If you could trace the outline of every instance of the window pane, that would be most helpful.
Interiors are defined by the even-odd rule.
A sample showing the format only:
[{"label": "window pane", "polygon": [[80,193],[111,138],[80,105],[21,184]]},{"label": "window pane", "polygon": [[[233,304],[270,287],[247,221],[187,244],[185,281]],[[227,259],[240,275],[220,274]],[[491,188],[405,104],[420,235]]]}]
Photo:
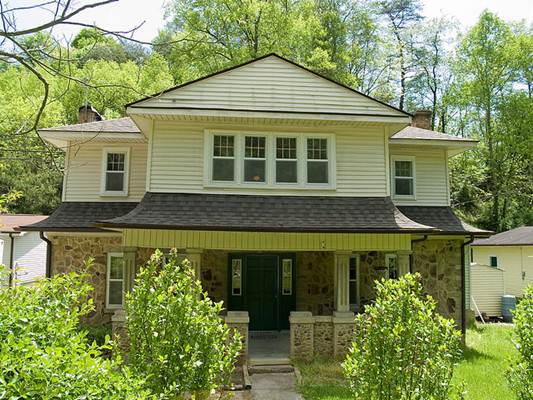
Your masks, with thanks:
[{"label": "window pane", "polygon": [[349,280],[351,281],[356,280],[357,274],[357,260],[355,257],[351,257],[349,263]]},{"label": "window pane", "polygon": [[234,181],[234,159],[218,159],[214,158],[213,161],[213,168],[212,179],[215,181]]},{"label": "window pane", "polygon": [[282,262],[282,294],[285,295],[291,295],[292,293],[292,260],[290,259],[284,259]]},{"label": "window pane", "polygon": [[276,161],[276,182],[281,183],[297,183],[297,161]]},{"label": "window pane", "polygon": [[123,271],[124,265],[123,258],[121,257],[112,256],[111,258],[110,256],[110,278],[113,279],[122,279],[123,277]]},{"label": "window pane", "polygon": [[307,179],[308,183],[328,183],[328,162],[307,161]]},{"label": "window pane", "polygon": [[121,305],[122,303],[122,292],[123,290],[122,285],[122,281],[113,281],[109,282],[109,304],[116,305]]},{"label": "window pane", "polygon": [[297,157],[296,138],[276,138],[276,158],[281,159],[296,159]]},{"label": "window pane", "polygon": [[265,158],[265,137],[247,136],[245,138],[245,157],[250,158]]},{"label": "window pane", "polygon": [[108,153],[107,156],[107,171],[124,171],[125,159],[125,154],[123,153]]},{"label": "window pane", "polygon": [[108,191],[123,191],[124,187],[124,173],[122,172],[107,172],[106,175],[106,183],[105,190]]},{"label": "window pane", "polygon": [[309,138],[311,139],[307,139],[307,158],[317,160],[327,160],[327,139],[313,139]]},{"label": "window pane", "polygon": [[214,144],[213,155],[216,157],[234,157],[234,136],[230,136],[214,135]]},{"label": "window pane", "polygon": [[246,182],[265,182],[265,160],[244,160],[244,178]]},{"label": "window pane", "polygon": [[349,284],[349,303],[352,304],[357,304],[357,282],[355,281],[350,281]]},{"label": "window pane", "polygon": [[493,267],[498,267],[498,262],[497,257],[493,256],[491,256],[490,259],[490,266]]},{"label": "window pane", "polygon": [[398,273],[397,268],[396,257],[387,257],[386,260],[387,265],[386,266],[388,270],[389,277],[390,279],[394,279],[398,278]]},{"label": "window pane", "polygon": [[398,195],[413,195],[413,181],[412,179],[400,178],[396,178],[395,181],[395,194]]},{"label": "window pane", "polygon": [[411,177],[413,176],[412,169],[412,162],[410,161],[395,161],[395,176],[398,177]]},{"label": "window pane", "polygon": [[236,259],[232,260],[232,294],[235,295],[241,295],[242,273],[242,260],[240,259]]}]

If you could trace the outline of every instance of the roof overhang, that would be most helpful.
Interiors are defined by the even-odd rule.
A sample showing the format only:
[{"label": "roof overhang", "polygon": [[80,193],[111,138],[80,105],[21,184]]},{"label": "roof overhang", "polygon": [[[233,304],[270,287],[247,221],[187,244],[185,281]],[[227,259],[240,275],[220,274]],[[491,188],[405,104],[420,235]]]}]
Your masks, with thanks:
[{"label": "roof overhang", "polygon": [[396,139],[392,138],[388,141],[390,145],[406,145],[423,146],[440,147],[446,149],[450,157],[461,153],[467,150],[476,146],[478,142],[473,140],[454,140],[432,139],[414,139],[402,138]]},{"label": "roof overhang", "polygon": [[39,130],[38,133],[41,138],[59,148],[66,148],[69,144],[69,142],[75,142],[81,144],[89,142],[119,142],[142,143],[147,143],[147,138],[141,133],[108,132],[99,132],[59,131],[55,130],[53,131]]}]

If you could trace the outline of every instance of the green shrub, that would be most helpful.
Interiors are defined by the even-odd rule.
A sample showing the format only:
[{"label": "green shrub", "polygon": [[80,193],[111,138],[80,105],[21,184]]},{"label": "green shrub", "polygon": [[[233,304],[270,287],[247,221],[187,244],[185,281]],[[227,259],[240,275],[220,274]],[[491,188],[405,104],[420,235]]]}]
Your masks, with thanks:
[{"label": "green shrub", "polygon": [[88,344],[86,333],[79,330],[79,319],[93,309],[92,303],[88,298],[91,288],[85,281],[85,276],[72,273],[43,280],[33,287],[23,286],[0,289],[0,398],[19,399],[54,399],[58,398],[73,399],[89,398],[96,399],[133,399],[144,398],[144,393],[139,391],[142,383],[130,373],[129,368],[122,368],[120,360],[107,360],[101,357],[101,351],[110,347],[109,341],[101,348],[96,343]]},{"label": "green shrub", "polygon": [[102,346],[106,344],[106,343],[112,335],[111,325],[103,325],[95,326],[82,324],[80,329],[86,333],[86,338],[91,345],[95,341],[97,345]]},{"label": "green shrub", "polygon": [[519,354],[518,360],[511,368],[508,375],[510,385],[520,400],[533,400],[533,286],[529,285],[526,289],[523,297],[514,312],[514,321],[515,325],[514,332],[514,341],[517,347]]},{"label": "green shrub", "polygon": [[392,399],[398,400],[409,399],[449,399],[452,393],[450,382],[453,372],[453,367],[460,355],[460,334],[455,328],[453,321],[444,318],[435,312],[436,302],[429,297],[423,298],[419,275],[408,274],[397,280],[384,280],[376,283],[376,303],[366,307],[365,313],[356,317],[354,342],[344,363],[344,371],[355,399],[371,400]]},{"label": "green shrub", "polygon": [[160,251],[156,251],[149,261],[139,272],[132,292],[126,296],[127,328],[130,342],[129,361],[136,373],[148,375],[146,381],[150,389],[161,396],[174,398],[187,393],[204,394],[228,381],[241,346],[240,336],[231,337],[229,328],[221,321],[219,314],[222,309],[222,303],[213,303],[202,290],[200,282],[195,279],[194,272],[187,261],[179,263],[175,250],[165,259]]}]

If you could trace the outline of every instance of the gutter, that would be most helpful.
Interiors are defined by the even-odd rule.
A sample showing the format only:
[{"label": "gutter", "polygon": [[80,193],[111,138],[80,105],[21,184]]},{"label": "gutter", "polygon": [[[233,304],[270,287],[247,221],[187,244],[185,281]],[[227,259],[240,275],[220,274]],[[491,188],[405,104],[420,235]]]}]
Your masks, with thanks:
[{"label": "gutter", "polygon": [[43,231],[39,231],[39,237],[44,241],[47,243],[46,267],[46,271],[45,274],[46,278],[51,278],[51,270],[52,250],[52,242],[45,236]]},{"label": "gutter", "polygon": [[15,273],[13,267],[14,269],[14,240],[13,233],[9,233],[8,235],[10,239],[10,250],[9,271],[9,287],[12,287],[14,282],[14,275]]},{"label": "gutter", "polygon": [[474,241],[474,237],[475,236],[471,235],[469,240],[461,244],[461,331],[463,338],[464,342],[466,331],[466,291],[465,293],[466,287],[466,276],[465,255],[464,251],[466,246],[470,244]]},{"label": "gutter", "polygon": [[[413,243],[421,242],[427,240],[428,236],[426,233],[423,237],[423,238],[411,240],[411,252],[413,249]],[[409,256],[409,272],[412,273],[413,257],[412,252]]]}]

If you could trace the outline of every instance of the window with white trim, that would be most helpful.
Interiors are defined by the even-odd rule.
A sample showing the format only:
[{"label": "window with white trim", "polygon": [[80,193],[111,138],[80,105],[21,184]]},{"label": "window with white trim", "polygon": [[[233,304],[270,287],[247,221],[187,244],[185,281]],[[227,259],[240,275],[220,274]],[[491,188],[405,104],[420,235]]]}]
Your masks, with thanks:
[{"label": "window with white trim", "polygon": [[232,276],[232,295],[236,296],[240,296],[242,293],[242,259],[233,259],[232,262],[232,272],[231,270]]},{"label": "window with white trim", "polygon": [[108,253],[107,264],[107,273],[106,308],[122,308],[124,297],[124,264],[123,253]]},{"label": "window with white trim", "polygon": [[128,191],[128,180],[129,158],[129,149],[108,148],[110,149],[104,149],[103,156],[102,195],[121,196],[127,195]]},{"label": "window with white trim", "polygon": [[249,132],[215,131],[206,130],[205,166],[204,181],[207,186],[230,187],[258,187],[272,189],[283,187],[296,188],[333,189],[335,183],[334,134],[278,134],[271,132]]},{"label": "window with white trim", "polygon": [[360,301],[359,298],[359,255],[352,255],[349,260],[349,299],[350,305],[358,305]]},{"label": "window with white trim", "polygon": [[387,273],[387,277],[390,279],[397,279],[399,275],[398,267],[397,262],[397,258],[396,254],[386,254],[385,259],[385,265]]},{"label": "window with white trim", "polygon": [[411,198],[415,198],[415,164],[414,157],[410,157],[406,158],[402,157],[392,157],[392,164],[393,192],[394,196],[400,198],[404,197]]},{"label": "window with white trim", "polygon": [[489,256],[489,265],[492,267],[497,268],[498,266],[498,257],[496,256]]},{"label": "window with white trim", "polygon": [[291,259],[283,259],[282,262],[282,295],[292,295],[292,273],[293,275],[292,266],[293,260]]}]

